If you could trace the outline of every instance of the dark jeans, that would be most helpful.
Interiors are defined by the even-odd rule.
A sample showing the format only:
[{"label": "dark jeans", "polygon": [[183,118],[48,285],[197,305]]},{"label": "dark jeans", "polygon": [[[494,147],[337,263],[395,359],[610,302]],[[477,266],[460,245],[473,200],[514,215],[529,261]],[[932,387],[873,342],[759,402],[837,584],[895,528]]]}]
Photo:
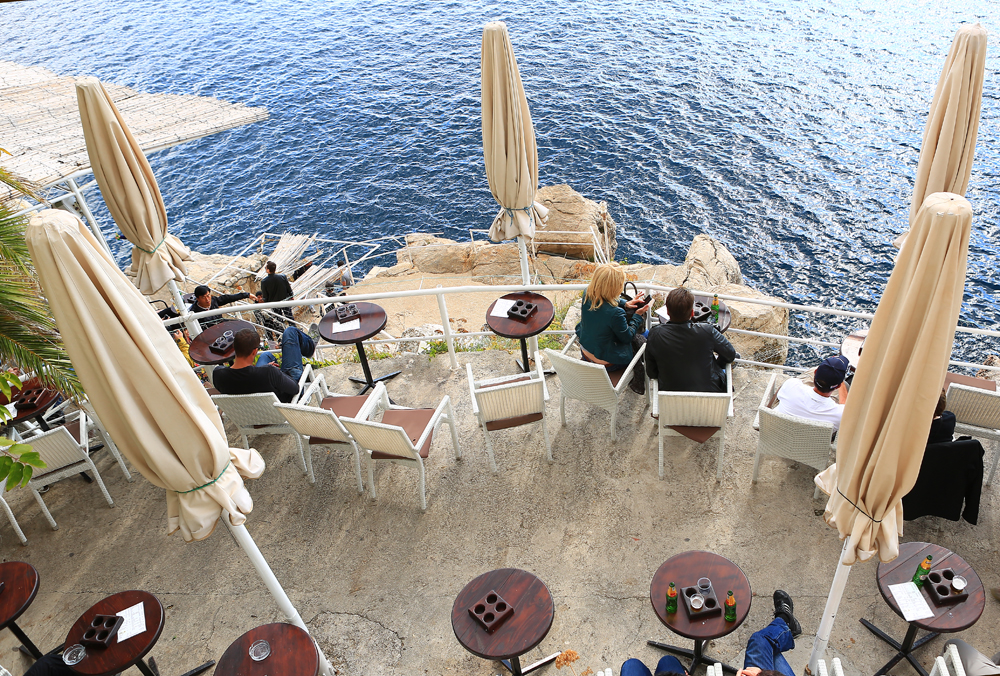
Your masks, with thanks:
[{"label": "dark jeans", "polygon": [[787,676],[795,676],[794,672],[781,653],[794,649],[794,641],[787,623],[781,618],[775,618],[768,626],[752,635],[747,645],[744,668],[755,667],[765,670],[772,670],[777,671]]},{"label": "dark jeans", "polygon": [[[662,657],[657,664],[655,674],[657,676],[669,673],[673,673],[682,675],[686,673],[684,668],[680,661],[674,656],[667,655]],[[620,676],[653,676],[648,668],[639,660],[634,658],[629,658],[621,667],[620,672]]]},{"label": "dark jeans", "polygon": [[[310,358],[315,352],[315,343],[313,339],[296,327],[289,326],[284,330],[281,341],[282,347],[281,371],[298,383],[304,369],[303,358]],[[278,361],[270,351],[259,354],[255,366],[264,366]]]}]

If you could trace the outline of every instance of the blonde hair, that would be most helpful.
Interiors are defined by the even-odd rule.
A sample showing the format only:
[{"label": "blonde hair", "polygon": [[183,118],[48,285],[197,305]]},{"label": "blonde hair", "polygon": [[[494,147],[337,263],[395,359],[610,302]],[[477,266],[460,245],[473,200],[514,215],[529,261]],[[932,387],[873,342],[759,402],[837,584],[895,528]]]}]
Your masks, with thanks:
[{"label": "blonde hair", "polygon": [[624,289],[626,274],[617,263],[600,264],[596,269],[590,282],[585,292],[585,296],[592,309],[598,309],[605,301],[617,306],[617,301]]}]

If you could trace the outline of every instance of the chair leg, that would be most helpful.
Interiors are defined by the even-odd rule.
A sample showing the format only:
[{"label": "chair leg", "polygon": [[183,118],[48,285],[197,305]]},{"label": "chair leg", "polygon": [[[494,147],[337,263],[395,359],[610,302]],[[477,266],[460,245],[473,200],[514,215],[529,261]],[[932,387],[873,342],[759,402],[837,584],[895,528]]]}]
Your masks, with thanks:
[{"label": "chair leg", "polygon": [[[299,438],[300,448],[302,448],[305,456],[305,461],[307,468],[308,479],[311,484],[315,484],[315,478],[312,461],[311,446],[307,443],[302,443],[305,441],[300,437]],[[297,433],[296,436],[299,436]]]},{"label": "chair leg", "polygon": [[377,500],[376,490],[373,472],[373,466],[374,462],[371,458],[370,453],[367,457],[368,474],[369,478],[369,484],[371,495],[372,500]]},{"label": "chair leg", "polygon": [[552,455],[551,448],[550,440],[547,431],[547,427],[545,418],[543,413],[542,421],[541,419],[543,435],[546,449],[546,457],[547,461],[551,464],[555,461]]},{"label": "chair leg", "polygon": [[12,527],[15,531],[22,544],[23,545],[27,545],[27,539],[19,525],[14,515],[7,502],[0,496],[0,504],[5,512]]},{"label": "chair leg", "polygon": [[993,481],[995,475],[997,471],[998,464],[1000,464],[1000,444],[997,442],[993,442],[992,446],[994,447],[995,451],[994,456],[994,460],[993,465],[986,483],[986,485],[991,485]]},{"label": "chair leg", "polygon": [[422,511],[426,510],[425,481],[425,469],[422,460],[418,459],[419,482],[420,502]]},{"label": "chair leg", "polygon": [[495,460],[494,451],[489,433],[484,422],[482,425],[485,441],[485,445],[492,472],[495,474],[499,471]]},{"label": "chair leg", "polygon": [[611,441],[616,443],[617,439],[617,430],[616,421],[617,423],[617,408],[611,412]]},{"label": "chair leg", "polygon": [[659,451],[658,470],[659,478],[662,480],[664,476],[664,434],[658,424],[658,443]]},{"label": "chair leg", "polygon": [[725,425],[719,430],[719,445],[717,465],[717,482],[721,482],[723,471],[724,448],[725,440]]},{"label": "chair leg", "polygon": [[756,484],[758,480],[760,460],[762,455],[761,452],[760,443],[758,443],[757,449],[755,453],[754,464],[752,476],[752,483]]},{"label": "chair leg", "polygon": [[447,418],[446,423],[449,425],[456,459],[462,459],[462,455],[455,426],[455,417],[452,406],[450,401],[449,401],[446,408],[447,412]]},{"label": "chair leg", "polygon": [[818,485],[814,487],[814,492],[813,499],[815,500],[819,498],[820,496],[820,489]]},{"label": "chair leg", "polygon": [[364,493],[362,477],[360,459],[360,451],[357,445],[352,439],[350,443],[354,453],[356,475],[359,495]]},{"label": "chair leg", "polygon": [[249,450],[248,438],[246,434],[241,430],[240,433],[244,449]]},{"label": "chair leg", "polygon": [[36,488],[32,486],[31,489],[34,496],[51,526],[53,530],[58,530],[58,526],[48,509],[42,497],[39,493]]},{"label": "chair leg", "polygon": [[115,507],[114,503],[97,469],[92,460],[89,460],[87,464],[89,465],[94,477],[94,478],[110,507]]},{"label": "chair leg", "polygon": [[[303,473],[309,475],[310,471],[305,456],[301,435],[296,432],[292,434],[296,438],[297,447],[300,457],[300,465],[303,469]],[[310,478],[310,483],[314,483],[314,479]]]},{"label": "chair leg", "polygon": [[565,396],[560,392],[560,406],[561,424],[565,427],[566,423],[565,404],[566,400]]},{"label": "chair leg", "polygon": [[120,453],[116,446],[109,436],[102,430],[98,430],[105,444],[117,462],[126,478],[129,483],[133,482],[134,478],[128,470]]}]

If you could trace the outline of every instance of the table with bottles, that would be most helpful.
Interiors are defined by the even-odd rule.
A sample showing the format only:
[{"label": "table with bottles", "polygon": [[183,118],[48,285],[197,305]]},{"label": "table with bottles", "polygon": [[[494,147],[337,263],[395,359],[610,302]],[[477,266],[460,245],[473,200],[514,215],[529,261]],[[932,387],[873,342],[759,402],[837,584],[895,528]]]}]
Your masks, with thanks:
[{"label": "table with bottles", "polygon": [[[748,615],[752,600],[752,592],[748,578],[740,567],[725,557],[707,551],[690,551],[673,556],[663,563],[653,576],[650,588],[650,598],[654,611],[661,622],[677,635],[694,640],[693,650],[650,640],[648,645],[691,658],[687,673],[691,675],[700,664],[719,663],[716,659],[704,655],[704,646],[707,641],[723,637],[736,630]],[[723,607],[721,611],[705,616],[689,614],[684,595],[695,598],[695,607],[700,596],[703,607],[717,602]],[[722,662],[723,669],[734,674],[739,670]]]}]

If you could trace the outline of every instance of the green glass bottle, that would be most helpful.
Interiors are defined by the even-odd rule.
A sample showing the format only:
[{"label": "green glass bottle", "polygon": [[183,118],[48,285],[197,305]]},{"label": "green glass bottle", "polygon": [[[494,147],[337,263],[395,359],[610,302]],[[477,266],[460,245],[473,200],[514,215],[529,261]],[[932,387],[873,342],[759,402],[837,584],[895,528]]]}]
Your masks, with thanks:
[{"label": "green glass bottle", "polygon": [[912,578],[912,582],[919,588],[922,587],[930,570],[931,566],[932,556],[928,555],[921,563],[918,567]]},{"label": "green glass bottle", "polygon": [[735,598],[732,590],[729,590],[725,602],[725,621],[730,622],[735,622],[737,614],[737,607]]},{"label": "green glass bottle", "polygon": [[677,591],[673,582],[670,582],[666,595],[666,612],[670,614],[677,612],[678,602]]},{"label": "green glass bottle", "polygon": [[719,318],[720,308],[718,296],[717,294],[713,296],[711,304],[711,309],[712,319],[714,323],[718,324]]}]

